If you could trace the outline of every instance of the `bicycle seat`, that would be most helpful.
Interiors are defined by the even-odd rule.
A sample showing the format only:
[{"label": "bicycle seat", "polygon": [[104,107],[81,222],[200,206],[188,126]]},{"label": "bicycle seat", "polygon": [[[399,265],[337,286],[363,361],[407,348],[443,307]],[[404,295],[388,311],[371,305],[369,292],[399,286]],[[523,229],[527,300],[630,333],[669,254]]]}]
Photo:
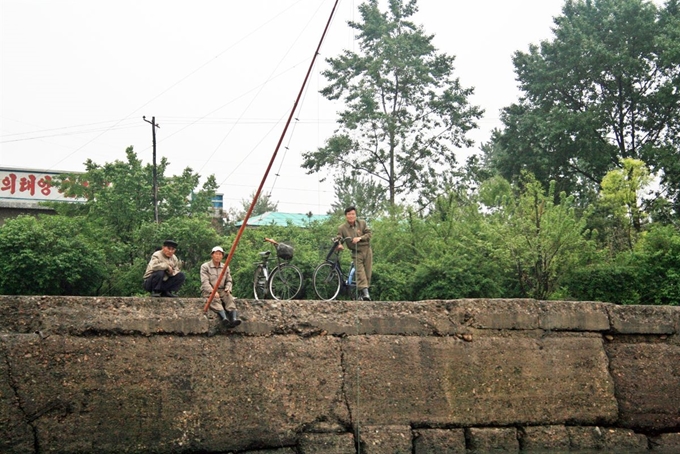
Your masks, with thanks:
[{"label": "bicycle seat", "polygon": [[262,251],[264,252],[259,252],[260,257],[264,258],[268,257],[271,253],[271,251]]}]

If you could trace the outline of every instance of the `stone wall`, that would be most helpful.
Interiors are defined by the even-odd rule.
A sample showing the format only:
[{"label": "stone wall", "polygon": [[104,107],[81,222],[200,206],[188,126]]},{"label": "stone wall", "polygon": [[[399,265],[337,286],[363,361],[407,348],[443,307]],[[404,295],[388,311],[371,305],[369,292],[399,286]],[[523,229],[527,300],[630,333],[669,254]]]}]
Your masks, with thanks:
[{"label": "stone wall", "polygon": [[593,302],[550,302],[530,300],[469,300],[402,302],[238,301],[244,324],[232,331],[224,330],[213,315],[202,313],[203,299],[35,297],[0,296],[0,452],[23,453],[228,453],[394,453],[577,452],[680,452],[680,307],[624,306]]}]

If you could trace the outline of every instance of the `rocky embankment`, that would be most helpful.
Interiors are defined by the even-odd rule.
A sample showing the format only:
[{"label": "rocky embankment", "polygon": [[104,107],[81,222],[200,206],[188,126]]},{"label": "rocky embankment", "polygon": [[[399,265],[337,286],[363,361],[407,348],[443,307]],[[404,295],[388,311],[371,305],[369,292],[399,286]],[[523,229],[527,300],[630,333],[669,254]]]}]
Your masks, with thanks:
[{"label": "rocky embankment", "polygon": [[680,307],[626,306],[593,302],[549,302],[530,300],[469,300],[402,302],[238,301],[244,323],[235,330],[224,330],[212,314],[203,314],[203,299],[35,297],[0,296],[0,453],[299,453],[481,453],[499,450],[506,452],[680,452]]}]

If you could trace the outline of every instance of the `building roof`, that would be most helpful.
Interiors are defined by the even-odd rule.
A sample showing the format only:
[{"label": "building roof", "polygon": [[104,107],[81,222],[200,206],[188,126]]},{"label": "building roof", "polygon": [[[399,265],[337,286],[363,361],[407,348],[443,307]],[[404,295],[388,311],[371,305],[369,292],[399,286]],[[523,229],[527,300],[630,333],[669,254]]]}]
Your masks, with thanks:
[{"label": "building roof", "polygon": [[[303,227],[308,226],[311,222],[320,221],[324,221],[330,217],[327,215],[311,215],[300,213],[266,212],[257,216],[253,216],[248,219],[247,226],[250,227],[255,227],[272,225],[281,226],[293,225]],[[242,221],[238,221],[235,225],[240,227],[242,225]]]}]

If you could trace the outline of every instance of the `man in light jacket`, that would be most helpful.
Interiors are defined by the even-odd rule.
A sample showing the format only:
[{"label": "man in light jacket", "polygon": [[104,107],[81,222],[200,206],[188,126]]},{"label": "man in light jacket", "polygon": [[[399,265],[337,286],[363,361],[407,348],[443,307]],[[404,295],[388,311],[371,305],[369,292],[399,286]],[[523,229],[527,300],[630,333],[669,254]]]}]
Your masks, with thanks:
[{"label": "man in light jacket", "polygon": [[202,296],[208,298],[216,286],[217,288],[216,294],[210,304],[210,309],[218,313],[223,323],[230,328],[240,325],[241,321],[238,317],[234,298],[232,295],[232,288],[233,282],[229,267],[227,267],[223,277],[218,284],[218,280],[223,271],[224,265],[222,262],[224,255],[224,250],[219,246],[215,246],[211,252],[211,260],[202,264],[200,269],[201,287]]},{"label": "man in light jacket", "polygon": [[153,254],[147,266],[145,273],[143,277],[144,281],[143,286],[144,290],[151,292],[151,297],[178,297],[177,293],[183,284],[186,278],[183,272],[180,271],[180,262],[175,254],[178,244],[172,240],[166,240],[163,244],[162,248]]}]

